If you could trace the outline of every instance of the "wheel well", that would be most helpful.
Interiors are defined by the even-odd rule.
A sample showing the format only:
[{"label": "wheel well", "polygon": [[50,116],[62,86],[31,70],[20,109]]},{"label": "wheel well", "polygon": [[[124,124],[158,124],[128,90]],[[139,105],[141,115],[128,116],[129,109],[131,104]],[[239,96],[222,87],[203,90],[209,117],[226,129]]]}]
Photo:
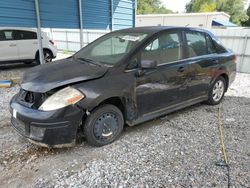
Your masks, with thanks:
[{"label": "wheel well", "polygon": [[[106,104],[111,104],[115,106],[120,110],[121,110],[122,113],[124,117],[124,121],[125,119],[125,108],[120,97],[113,97],[106,99],[103,101],[97,106],[91,110],[91,111],[100,106]],[[83,118],[82,116],[82,125],[79,127],[78,132],[79,134],[79,132],[83,132],[84,123],[85,123],[87,116],[87,114],[84,114]]]},{"label": "wheel well", "polygon": [[112,97],[110,98],[109,98],[100,103],[99,106],[105,104],[111,104],[115,106],[120,109],[120,110],[125,117],[125,108],[123,102],[122,104],[122,99],[119,97]]},{"label": "wheel well", "polygon": [[[52,57],[53,55],[53,54],[51,50],[47,48],[43,48],[43,51],[47,51],[51,53]],[[35,59],[37,59],[39,55],[39,51],[38,49],[35,55]]]},{"label": "wheel well", "polygon": [[[90,110],[90,112],[102,105],[106,104],[110,104],[116,106],[122,113],[124,117],[125,120],[125,108],[120,97],[112,97],[107,99],[106,99],[97,105],[97,106]],[[83,114],[85,115],[82,117],[83,124],[81,125],[84,125],[84,123],[87,117],[87,114]]]},{"label": "wheel well", "polygon": [[226,83],[226,91],[227,91],[229,84],[229,78],[227,74],[224,73],[219,76],[221,76],[225,79]]}]

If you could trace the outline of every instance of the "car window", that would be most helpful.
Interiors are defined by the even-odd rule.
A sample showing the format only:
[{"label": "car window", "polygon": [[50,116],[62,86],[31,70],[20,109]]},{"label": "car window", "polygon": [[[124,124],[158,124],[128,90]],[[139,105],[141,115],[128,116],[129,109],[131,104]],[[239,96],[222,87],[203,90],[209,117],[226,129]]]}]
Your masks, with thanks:
[{"label": "car window", "polygon": [[186,35],[187,43],[188,47],[189,57],[193,57],[205,55],[207,54],[206,40],[205,35],[199,32],[187,32]]},{"label": "car window", "polygon": [[218,40],[214,42],[214,45],[217,53],[219,54],[227,52],[227,51],[223,45],[222,45],[220,41],[218,41]]},{"label": "car window", "polygon": [[4,31],[3,31],[5,39],[6,40],[14,40],[14,31],[10,30],[6,30]]},{"label": "car window", "polygon": [[161,64],[176,61],[182,59],[182,53],[181,42],[180,37],[178,33],[164,33],[159,36],[152,42],[142,50],[141,56],[141,60],[156,60],[158,65]]},{"label": "car window", "polygon": [[91,43],[82,49],[74,55],[74,58],[79,59],[89,59],[103,64],[106,65],[112,66],[119,62],[119,61],[129,53],[135,49],[137,45],[139,45],[148,34],[144,33],[140,33],[134,32],[136,33],[120,32],[113,32],[108,34],[107,34]]},{"label": "car window", "polygon": [[19,32],[19,36],[21,40],[28,40],[37,39],[37,35],[36,32],[28,31],[20,31],[22,30],[18,31]]},{"label": "car window", "polygon": [[138,64],[137,57],[134,58],[133,57],[127,67],[127,70],[135,69],[138,68]]},{"label": "car window", "polygon": [[3,31],[0,31],[0,41],[4,41],[5,40],[5,36]]},{"label": "car window", "polygon": [[149,45],[144,49],[148,51],[153,50],[157,50],[159,47],[159,40],[157,39],[155,40]]},{"label": "car window", "polygon": [[100,56],[105,55],[115,55],[119,54],[126,53],[128,49],[128,45],[129,41],[124,41],[121,39],[117,37],[118,38],[111,38],[108,40],[103,41],[100,45],[95,47],[93,51],[92,49],[91,55],[96,56],[96,55]]},{"label": "car window", "polygon": [[210,54],[217,53],[214,43],[211,38],[210,36],[206,35],[207,48],[208,54]]},{"label": "car window", "polygon": [[4,41],[11,40],[18,40],[19,38],[18,32],[15,30],[3,30],[1,31],[0,32],[0,40]]}]

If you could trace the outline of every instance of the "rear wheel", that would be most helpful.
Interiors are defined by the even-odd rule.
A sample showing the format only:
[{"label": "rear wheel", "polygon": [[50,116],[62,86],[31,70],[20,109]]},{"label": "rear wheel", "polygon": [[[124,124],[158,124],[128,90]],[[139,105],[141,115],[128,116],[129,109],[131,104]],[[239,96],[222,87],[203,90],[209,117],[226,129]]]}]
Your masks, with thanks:
[{"label": "rear wheel", "polygon": [[213,85],[210,89],[209,94],[209,98],[207,102],[208,104],[215,105],[219,104],[223,98],[226,90],[226,82],[224,78],[220,76],[221,77],[218,77],[215,81]]},{"label": "rear wheel", "polygon": [[[53,56],[52,52],[48,50],[43,50],[44,58],[45,63],[49,63],[52,62]],[[41,64],[40,61],[39,51],[36,56],[36,62],[39,64]]]},{"label": "rear wheel", "polygon": [[84,133],[87,141],[90,145],[97,146],[101,146],[109,144],[115,140],[119,137],[123,129],[124,125],[124,121],[123,116],[121,112],[116,106],[107,104],[108,105],[103,105],[94,110],[89,116],[87,116],[84,127]]}]

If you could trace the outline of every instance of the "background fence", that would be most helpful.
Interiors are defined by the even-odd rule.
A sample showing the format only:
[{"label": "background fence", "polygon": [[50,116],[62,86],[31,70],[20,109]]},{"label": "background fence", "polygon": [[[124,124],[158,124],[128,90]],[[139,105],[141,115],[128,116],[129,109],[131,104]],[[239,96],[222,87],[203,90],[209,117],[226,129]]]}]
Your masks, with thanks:
[{"label": "background fence", "polygon": [[[55,41],[56,45],[58,50],[62,51],[75,52],[79,50],[80,48],[80,30],[76,29],[45,29],[45,31],[49,37]],[[107,30],[83,30],[83,46],[85,46],[89,43],[100,37],[105,34],[111,31]]]},{"label": "background fence", "polygon": [[[250,29],[237,28],[235,29],[211,29],[210,31],[214,33],[221,41],[225,47],[233,50],[237,55],[237,72],[250,73]],[[80,34],[79,30],[75,29],[48,29],[44,31],[56,42],[58,50],[72,52],[78,51],[80,48]],[[84,46],[103,35],[111,31],[107,30],[83,30],[83,38]]]},{"label": "background fence", "polygon": [[240,72],[246,73],[250,73],[250,29],[238,28],[234,28],[236,29],[211,29],[210,31],[214,33],[220,40],[226,48],[228,48],[232,50],[236,53],[237,57],[237,71]]}]

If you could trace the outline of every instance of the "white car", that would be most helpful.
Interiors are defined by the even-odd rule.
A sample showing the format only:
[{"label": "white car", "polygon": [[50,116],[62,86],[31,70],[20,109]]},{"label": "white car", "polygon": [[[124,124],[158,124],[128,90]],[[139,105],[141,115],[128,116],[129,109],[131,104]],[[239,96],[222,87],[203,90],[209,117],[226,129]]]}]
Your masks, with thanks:
[{"label": "white car", "polygon": [[[35,29],[19,28],[2,28],[1,26],[0,31],[0,65],[1,63],[12,62],[19,62],[21,61],[25,63],[31,63],[35,60],[37,61],[36,62],[40,63],[39,58],[38,43],[37,38],[37,30]],[[45,62],[51,62],[54,57],[55,59],[57,52],[57,50],[55,46],[54,47],[54,42],[48,38],[46,34],[43,32],[41,33],[42,37],[42,43],[44,55],[44,58]]]}]

